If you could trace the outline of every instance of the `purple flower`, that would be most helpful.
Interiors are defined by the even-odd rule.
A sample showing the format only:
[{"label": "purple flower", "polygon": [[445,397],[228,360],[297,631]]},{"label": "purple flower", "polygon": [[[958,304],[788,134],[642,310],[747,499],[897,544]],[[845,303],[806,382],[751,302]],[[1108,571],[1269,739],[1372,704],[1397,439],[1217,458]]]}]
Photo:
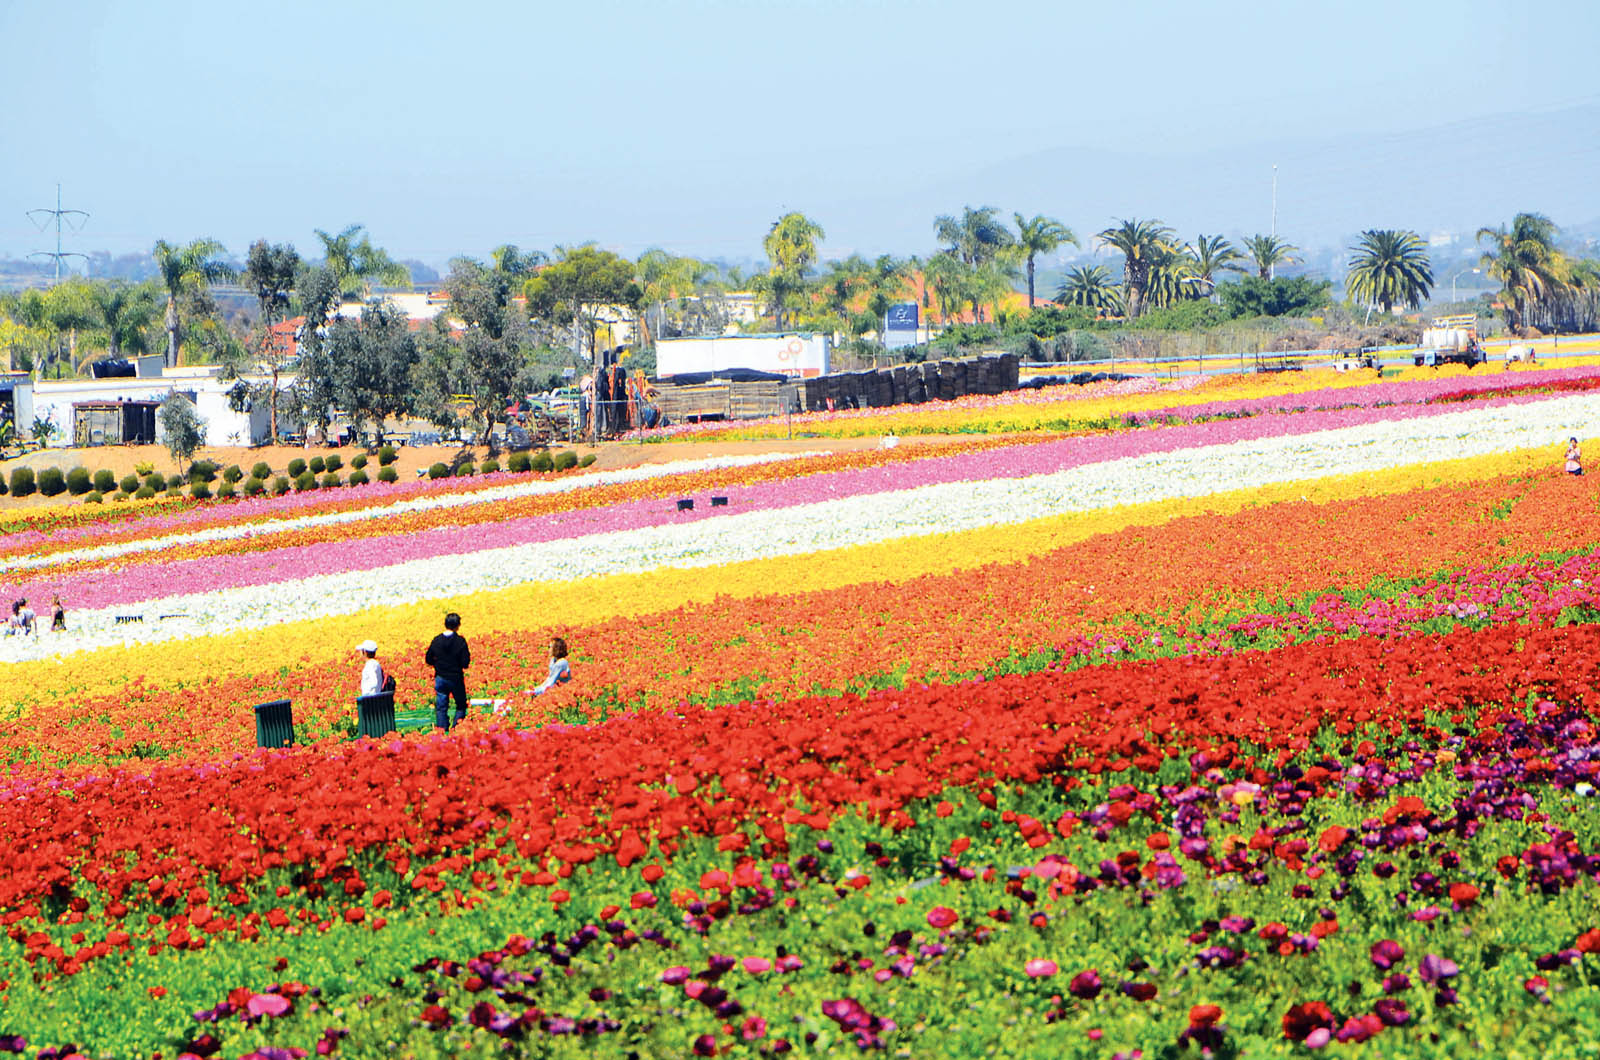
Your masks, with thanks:
[{"label": "purple flower", "polygon": [[1386,971],[1404,959],[1405,952],[1399,943],[1393,940],[1385,939],[1373,944],[1370,951],[1370,957],[1374,965],[1381,969]]},{"label": "purple flower", "polygon": [[1449,960],[1430,953],[1419,962],[1418,968],[1419,974],[1423,981],[1432,985],[1454,977],[1459,973],[1459,969],[1455,962]]},{"label": "purple flower", "polygon": [[1068,988],[1069,993],[1076,997],[1084,999],[1092,999],[1098,996],[1102,989],[1102,982],[1097,970],[1091,969],[1075,975],[1070,982]]},{"label": "purple flower", "polygon": [[1386,1026],[1400,1026],[1408,1022],[1410,1017],[1403,1001],[1390,998],[1383,998],[1374,1003],[1373,1012]]}]

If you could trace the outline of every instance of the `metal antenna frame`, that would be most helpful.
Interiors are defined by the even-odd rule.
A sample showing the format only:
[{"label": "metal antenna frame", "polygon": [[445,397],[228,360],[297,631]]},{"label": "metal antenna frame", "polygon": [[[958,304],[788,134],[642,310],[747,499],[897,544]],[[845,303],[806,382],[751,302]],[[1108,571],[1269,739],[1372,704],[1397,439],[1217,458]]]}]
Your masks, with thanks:
[{"label": "metal antenna frame", "polygon": [[40,231],[44,231],[51,222],[35,220],[35,214],[54,219],[56,234],[56,248],[54,252],[39,251],[30,253],[29,257],[40,257],[53,259],[55,266],[53,284],[60,281],[62,260],[69,257],[81,258],[87,266],[89,259],[87,255],[75,252],[63,252],[61,248],[62,228],[62,217],[78,216],[82,219],[76,222],[68,221],[69,226],[74,231],[80,231],[90,215],[86,211],[71,209],[62,209],[61,204],[61,184],[57,184],[57,201],[54,209],[42,208],[26,211],[28,217],[33,220]]}]

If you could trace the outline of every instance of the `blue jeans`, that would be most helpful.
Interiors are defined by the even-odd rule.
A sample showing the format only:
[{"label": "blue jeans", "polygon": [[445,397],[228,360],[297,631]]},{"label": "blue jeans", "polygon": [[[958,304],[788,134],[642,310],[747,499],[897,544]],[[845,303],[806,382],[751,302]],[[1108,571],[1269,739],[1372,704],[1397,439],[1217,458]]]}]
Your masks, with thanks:
[{"label": "blue jeans", "polygon": [[435,720],[437,729],[449,729],[452,723],[449,718],[449,703],[452,695],[456,702],[456,711],[454,723],[458,724],[466,717],[468,705],[464,678],[449,678],[436,675],[434,683],[435,693]]}]

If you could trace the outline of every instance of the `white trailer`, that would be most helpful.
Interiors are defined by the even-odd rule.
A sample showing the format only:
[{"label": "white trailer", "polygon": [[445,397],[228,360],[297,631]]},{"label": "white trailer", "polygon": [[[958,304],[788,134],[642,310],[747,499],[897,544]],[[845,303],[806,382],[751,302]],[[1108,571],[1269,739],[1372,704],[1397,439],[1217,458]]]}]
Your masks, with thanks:
[{"label": "white trailer", "polygon": [[781,374],[795,378],[811,378],[827,374],[830,366],[831,343],[828,336],[800,333],[770,334],[660,339],[656,345],[658,377],[720,373],[735,369],[747,369]]}]

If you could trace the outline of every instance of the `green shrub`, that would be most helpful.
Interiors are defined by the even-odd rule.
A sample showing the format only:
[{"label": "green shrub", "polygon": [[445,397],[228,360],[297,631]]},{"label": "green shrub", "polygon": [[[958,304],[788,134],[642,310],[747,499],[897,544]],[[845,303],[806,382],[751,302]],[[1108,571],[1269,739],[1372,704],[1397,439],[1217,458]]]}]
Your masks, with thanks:
[{"label": "green shrub", "polygon": [[154,464],[147,461],[140,461],[135,463],[134,474],[140,478],[148,477],[154,470]]},{"label": "green shrub", "polygon": [[120,492],[131,495],[139,488],[140,483],[138,477],[132,474],[124,475],[118,484]]},{"label": "green shrub", "polygon": [[9,490],[9,488],[3,474],[0,474],[0,496],[7,494]]},{"label": "green shrub", "polygon": [[489,457],[484,460],[479,467],[479,472],[485,474],[497,472],[501,470],[499,462],[495,457]]},{"label": "green shrub", "polygon": [[190,496],[195,499],[200,500],[209,499],[211,496],[211,491],[208,485],[203,481],[193,481],[190,487]]},{"label": "green shrub", "polygon": [[222,476],[225,482],[230,483],[237,483],[244,477],[244,473],[237,463],[229,466],[223,471]]},{"label": "green shrub", "polygon": [[398,479],[398,472],[393,466],[384,466],[380,468],[378,475],[379,480],[386,483],[395,483]]},{"label": "green shrub", "polygon": [[116,493],[112,495],[112,500],[115,502],[124,502],[129,500],[132,495],[129,493],[119,489]]},{"label": "green shrub", "polygon": [[132,496],[136,499],[151,499],[155,497],[157,492],[148,485],[141,485]]},{"label": "green shrub", "polygon": [[307,469],[295,478],[294,483],[296,491],[301,492],[315,490],[317,487],[316,475]]},{"label": "green shrub", "polygon": [[236,497],[238,492],[236,487],[233,482],[225,479],[218,487],[216,494],[219,499],[232,499]]},{"label": "green shrub", "polygon": [[591,453],[585,455],[579,462],[579,467],[586,468],[594,464],[597,459],[597,454]]},{"label": "green shrub", "polygon": [[363,470],[359,469],[355,469],[350,472],[347,482],[349,486],[359,486],[368,484],[369,478]]},{"label": "green shrub", "polygon": [[324,463],[326,470],[331,472],[340,470],[343,465],[343,461],[341,457],[338,453],[331,453],[326,456]]},{"label": "green shrub", "polygon": [[93,476],[94,489],[102,495],[113,492],[117,487],[117,480],[113,472],[108,469],[98,469]]},{"label": "green shrub", "polygon": [[287,493],[292,485],[287,475],[279,475],[272,481],[271,491],[276,496],[280,496]]},{"label": "green shrub", "polygon": [[466,477],[474,475],[476,471],[476,465],[470,458],[455,465],[452,470],[452,475],[457,476]]},{"label": "green shrub", "polygon": [[325,462],[323,457],[319,455],[311,457],[308,463],[308,469],[315,474],[322,474],[325,469]]},{"label": "green shrub", "polygon": [[102,504],[104,499],[102,493],[98,491],[91,491],[83,497],[84,503],[97,504]]},{"label": "green shrub", "polygon": [[[144,479],[144,485],[155,491],[159,492],[166,489],[169,483],[167,478],[157,472],[153,472]],[[180,481],[179,476],[173,475],[172,481]]]},{"label": "green shrub", "polygon": [[183,483],[179,478],[174,477],[168,481],[166,492],[166,496],[173,498],[181,497],[183,494]]},{"label": "green shrub", "polygon": [[548,472],[554,469],[554,462],[550,453],[546,450],[541,450],[531,456],[530,465],[532,471],[539,472]]},{"label": "green shrub", "polygon": [[526,452],[515,452],[508,457],[508,471],[515,473],[527,473],[530,469],[530,455]]},{"label": "green shrub", "polygon": [[59,468],[52,467],[43,469],[39,472],[37,484],[40,493],[46,496],[56,496],[66,491],[65,476]]},{"label": "green shrub", "polygon": [[379,450],[378,455],[380,466],[387,466],[394,463],[397,459],[397,453],[392,445],[384,444]]},{"label": "green shrub", "polygon": [[364,469],[368,462],[368,456],[363,452],[357,452],[350,461],[350,465],[353,470],[360,470]]},{"label": "green shrub", "polygon": [[341,483],[340,476],[335,472],[329,471],[322,476],[320,484],[322,488],[329,489],[335,489],[340,487]]},{"label": "green shrub", "polygon": [[271,477],[271,470],[268,464],[264,462],[258,462],[253,465],[250,473],[252,477],[265,482]]},{"label": "green shrub", "polygon": [[298,457],[291,460],[288,465],[287,472],[290,477],[296,479],[307,470],[307,462],[303,459]]},{"label": "green shrub", "polygon": [[253,476],[244,480],[241,488],[245,496],[250,497],[258,496],[263,493],[266,487],[263,479]]},{"label": "green shrub", "polygon": [[191,482],[198,481],[208,483],[217,479],[218,466],[215,462],[208,460],[197,460],[190,466],[189,478]]},{"label": "green shrub", "polygon": [[87,494],[92,488],[90,473],[84,468],[80,466],[71,469],[66,476],[66,483],[68,491],[75,496],[81,496]]},{"label": "green shrub", "polygon": [[18,497],[25,497],[34,493],[36,489],[35,473],[31,467],[18,467],[13,470],[10,477],[9,488],[11,495]]},{"label": "green shrub", "polygon": [[578,463],[578,458],[575,452],[568,450],[555,454],[552,465],[556,471],[565,471],[576,467]]},{"label": "green shrub", "polygon": [[450,470],[447,465],[441,462],[436,462],[428,468],[428,476],[431,480],[435,480],[450,476]]}]

